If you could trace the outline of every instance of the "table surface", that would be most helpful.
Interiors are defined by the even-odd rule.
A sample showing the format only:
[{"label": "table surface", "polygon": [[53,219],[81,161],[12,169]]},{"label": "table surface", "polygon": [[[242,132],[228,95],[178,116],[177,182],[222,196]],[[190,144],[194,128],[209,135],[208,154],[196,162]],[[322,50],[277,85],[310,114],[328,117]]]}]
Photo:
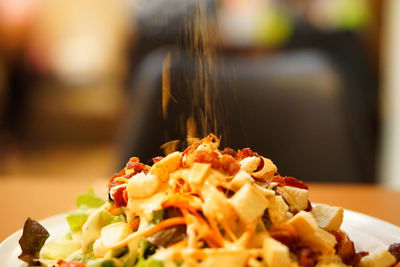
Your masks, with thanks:
[{"label": "table surface", "polygon": [[[36,220],[40,220],[53,215],[71,210],[75,208],[75,199],[77,195],[86,192],[91,186],[98,194],[106,195],[106,186],[107,179],[100,180],[86,177],[66,179],[49,178],[0,176],[0,200],[2,204],[2,213],[0,223],[0,242],[14,232],[22,227],[25,220],[28,216]],[[363,213],[385,220],[394,224],[400,227],[400,192],[396,192],[389,189],[373,185],[345,184],[310,184],[310,201],[316,202],[345,207],[345,208]]]}]

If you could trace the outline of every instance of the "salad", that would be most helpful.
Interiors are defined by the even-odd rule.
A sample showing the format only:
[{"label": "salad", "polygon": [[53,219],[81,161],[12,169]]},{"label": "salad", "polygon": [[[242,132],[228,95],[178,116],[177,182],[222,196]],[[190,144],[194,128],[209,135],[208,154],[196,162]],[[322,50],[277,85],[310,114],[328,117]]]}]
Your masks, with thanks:
[{"label": "salad", "polygon": [[90,191],[78,197],[77,202],[78,209],[69,213],[66,218],[71,231],[65,235],[46,241],[50,234],[40,224],[30,218],[26,221],[20,243],[23,252],[19,258],[32,266],[86,267],[149,267],[232,266],[273,267],[331,267],[354,266],[366,267],[375,266],[387,267],[391,266],[400,267],[400,244],[393,244],[386,250],[373,254],[355,251],[354,244],[340,228],[343,218],[343,208],[320,204],[311,204],[308,198],[308,185],[293,177],[281,176],[273,162],[250,149],[234,150],[230,148],[219,150],[219,139],[211,135],[193,143],[182,152],[176,151],[164,157],[156,157],[152,166],[144,165],[137,157],[132,157],[121,171],[110,178],[108,185],[108,198],[106,202]]}]

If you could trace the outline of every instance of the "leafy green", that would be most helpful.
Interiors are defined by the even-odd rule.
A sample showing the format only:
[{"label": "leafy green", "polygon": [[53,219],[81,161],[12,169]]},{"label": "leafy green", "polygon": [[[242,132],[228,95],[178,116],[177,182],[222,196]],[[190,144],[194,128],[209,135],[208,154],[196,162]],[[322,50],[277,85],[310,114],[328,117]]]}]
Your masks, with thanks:
[{"label": "leafy green", "polygon": [[98,258],[100,259],[95,259],[87,261],[86,266],[89,267],[114,267],[115,265],[113,260],[109,259],[102,259]]},{"label": "leafy green", "polygon": [[129,251],[127,246],[124,247],[111,250],[111,257],[115,258],[119,258],[121,257],[128,252],[129,252]]},{"label": "leafy green", "polygon": [[163,220],[164,218],[164,210],[162,209],[158,210],[154,210],[153,213],[153,218],[151,222],[149,223],[153,224],[157,224]]},{"label": "leafy green", "polygon": [[35,265],[39,256],[40,251],[48,237],[50,236],[48,232],[41,224],[36,221],[31,219],[32,218],[27,218],[24,225],[23,229],[23,233],[19,241],[20,246],[22,250],[21,254],[18,258],[26,262],[30,265]]},{"label": "leafy green", "polygon": [[163,267],[163,263],[160,261],[156,260],[152,258],[144,259],[145,258],[140,258],[136,264],[135,267]]},{"label": "leafy green", "polygon": [[80,231],[81,230],[89,215],[88,211],[86,210],[81,210],[79,209],[69,213],[66,218],[67,221],[71,231],[74,232]]},{"label": "leafy green", "polygon": [[76,232],[81,230],[89,215],[92,209],[98,208],[102,206],[105,202],[105,201],[95,195],[93,189],[89,189],[87,193],[78,196],[76,202],[78,209],[69,213],[66,218],[71,231],[72,232]]},{"label": "leafy green", "polygon": [[119,222],[126,222],[126,220],[124,216],[122,215],[118,215],[120,216],[111,216],[111,218],[109,224],[111,224]]},{"label": "leafy green", "polygon": [[144,238],[140,241],[139,250],[139,258],[147,259],[149,257],[153,254],[155,253],[156,247],[148,241]]},{"label": "leafy green", "polygon": [[79,209],[83,209],[98,208],[102,206],[105,202],[104,200],[96,196],[92,188],[90,188],[87,193],[80,195],[77,197],[76,204]]},{"label": "leafy green", "polygon": [[45,244],[40,253],[41,258],[47,259],[50,260],[55,260],[67,258],[68,256],[77,251],[80,247],[80,242],[72,239],[67,235],[66,236],[62,236],[55,239],[51,240]]}]

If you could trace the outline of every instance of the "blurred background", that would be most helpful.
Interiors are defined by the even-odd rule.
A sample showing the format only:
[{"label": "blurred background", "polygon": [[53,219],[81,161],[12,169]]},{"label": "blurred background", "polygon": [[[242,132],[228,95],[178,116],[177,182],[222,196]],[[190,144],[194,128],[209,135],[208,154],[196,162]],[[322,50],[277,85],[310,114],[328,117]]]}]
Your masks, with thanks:
[{"label": "blurred background", "polygon": [[[0,176],[56,177],[62,179],[107,177],[123,166],[130,156],[138,155],[144,163],[150,163],[152,157],[162,154],[161,145],[167,141],[186,138],[186,121],[192,117],[197,121],[200,136],[209,130],[222,135],[223,144],[236,148],[252,147],[256,151],[274,160],[283,175],[296,176],[307,181],[328,182],[379,183],[400,188],[400,165],[396,163],[400,155],[400,79],[396,73],[400,63],[400,55],[395,44],[400,37],[400,2],[395,0],[221,0],[210,1],[180,0],[57,0],[0,0]],[[163,65],[170,78],[170,97],[167,103],[162,93]],[[211,118],[210,127],[204,129],[204,118]],[[208,102],[213,109],[206,108]]]}]

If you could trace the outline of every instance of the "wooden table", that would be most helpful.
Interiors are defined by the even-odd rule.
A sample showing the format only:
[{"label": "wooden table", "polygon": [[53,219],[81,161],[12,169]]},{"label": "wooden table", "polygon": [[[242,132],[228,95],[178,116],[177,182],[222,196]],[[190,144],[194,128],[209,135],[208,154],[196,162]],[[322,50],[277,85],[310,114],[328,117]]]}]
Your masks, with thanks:
[{"label": "wooden table", "polygon": [[[100,180],[86,177],[67,179],[27,177],[19,177],[0,176],[0,201],[2,209],[0,224],[0,242],[13,232],[21,228],[27,216],[40,220],[50,216],[70,210],[75,208],[75,199],[78,194],[86,192],[89,187],[93,187],[98,194],[106,195],[106,188],[105,186],[107,179]],[[319,202],[346,207],[348,209],[374,216],[400,226],[400,192],[395,192],[381,187],[370,185],[365,185],[321,184],[310,184],[310,200],[313,202]]]}]

